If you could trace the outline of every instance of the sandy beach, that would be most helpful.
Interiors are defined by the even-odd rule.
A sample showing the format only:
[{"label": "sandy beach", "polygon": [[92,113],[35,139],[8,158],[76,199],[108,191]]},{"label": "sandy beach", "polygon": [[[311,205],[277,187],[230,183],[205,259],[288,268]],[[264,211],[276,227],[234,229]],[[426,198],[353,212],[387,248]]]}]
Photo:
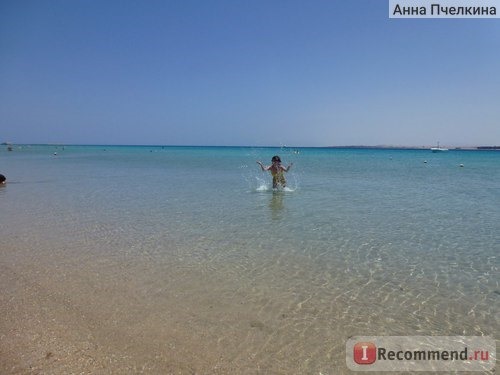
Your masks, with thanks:
[{"label": "sandy beach", "polygon": [[126,278],[130,270],[120,269],[122,276],[111,283],[101,279],[98,266],[84,274],[79,265],[64,265],[64,272],[55,264],[8,264],[3,260],[1,279],[4,290],[1,296],[2,316],[2,361],[1,372],[7,374],[37,373],[56,374],[81,373],[194,373],[207,371],[204,355],[210,356],[208,347],[201,337],[190,337],[190,327],[181,327],[182,321],[179,316],[185,316],[174,296],[166,292],[159,291],[156,300],[160,299],[169,305],[169,310],[152,315],[154,300],[147,300],[134,289],[134,280]]},{"label": "sandy beach", "polygon": [[[173,374],[222,374],[271,373],[275,374],[310,373],[299,349],[317,338],[309,330],[315,328],[305,323],[293,330],[296,339],[290,337],[289,326],[314,314],[322,321],[321,312],[298,302],[280,310],[280,301],[271,301],[273,292],[260,283],[240,277],[238,284],[248,282],[248,291],[231,288],[229,283],[208,270],[200,270],[190,266],[156,265],[153,270],[151,265],[136,259],[127,262],[102,259],[74,262],[55,258],[40,259],[32,256],[29,261],[18,261],[30,251],[8,248],[2,255],[0,281],[4,289],[0,297],[1,315],[1,374],[65,374],[74,373],[97,374],[152,373]],[[325,344],[325,357],[342,357],[332,353],[335,349]],[[248,292],[257,293],[249,299]],[[342,342],[336,346],[342,352]]]}]

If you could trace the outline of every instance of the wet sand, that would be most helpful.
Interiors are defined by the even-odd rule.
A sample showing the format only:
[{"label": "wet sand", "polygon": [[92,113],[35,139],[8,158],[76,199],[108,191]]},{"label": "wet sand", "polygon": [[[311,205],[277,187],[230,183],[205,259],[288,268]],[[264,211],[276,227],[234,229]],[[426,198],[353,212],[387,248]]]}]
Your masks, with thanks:
[{"label": "wet sand", "polygon": [[437,286],[432,290],[428,284],[417,285],[404,268],[391,275],[373,273],[369,279],[356,275],[357,270],[303,254],[290,252],[271,255],[267,248],[247,253],[236,250],[238,262],[230,263],[231,255],[191,250],[171,247],[168,255],[162,254],[112,251],[97,247],[63,248],[42,246],[35,250],[20,239],[21,246],[3,245],[0,254],[0,281],[2,288],[0,299],[0,374],[123,374],[127,373],[170,374],[349,374],[345,362],[345,344],[348,337],[362,335],[479,335],[493,313],[482,309],[474,319],[468,319],[473,301],[464,300],[461,294],[451,298]]},{"label": "wet sand", "polygon": [[[311,367],[323,366],[330,361],[330,370],[336,367],[331,361],[335,348],[343,354],[344,339],[333,345],[332,338],[315,349],[310,361],[298,354],[304,347],[321,338],[314,331],[323,324],[320,312],[300,301],[284,306],[272,298],[274,292],[252,278],[235,273],[239,280],[237,286],[227,279],[227,274],[219,275],[211,269],[201,269],[186,262],[175,264],[155,264],[139,259],[115,259],[90,256],[86,259],[66,257],[56,253],[46,257],[27,250],[3,248],[0,260],[1,270],[0,279],[3,289],[0,299],[1,364],[0,374],[23,374],[28,373],[51,374],[85,373],[89,374],[130,373],[195,374],[263,374],[320,373]],[[318,320],[309,321],[312,313]]]},{"label": "wet sand", "polygon": [[75,269],[66,268],[63,275],[56,269],[31,265],[10,266],[2,264],[1,282],[4,289],[1,299],[2,331],[1,350],[2,354],[1,373],[47,373],[57,374],[80,373],[189,373],[207,372],[208,363],[216,360],[202,341],[193,336],[193,332],[179,316],[185,316],[175,296],[165,291],[156,291],[156,299],[162,299],[162,303],[168,302],[169,309],[154,314],[155,300],[150,300],[134,289],[134,280],[128,280],[126,274],[109,285],[97,274],[84,276]]}]

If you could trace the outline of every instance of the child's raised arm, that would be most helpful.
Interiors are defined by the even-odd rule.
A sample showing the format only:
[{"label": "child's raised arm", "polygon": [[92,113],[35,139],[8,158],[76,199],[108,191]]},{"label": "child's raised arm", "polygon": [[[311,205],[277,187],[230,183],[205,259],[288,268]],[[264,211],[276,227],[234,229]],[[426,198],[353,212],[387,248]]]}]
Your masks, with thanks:
[{"label": "child's raised arm", "polygon": [[287,166],[289,167],[283,167],[282,165],[282,169],[286,172],[288,172],[292,166],[294,164],[292,163],[291,163]]},{"label": "child's raised arm", "polygon": [[265,166],[259,161],[257,161],[257,164],[259,164],[263,172],[264,171],[268,171],[270,168],[270,166]]}]

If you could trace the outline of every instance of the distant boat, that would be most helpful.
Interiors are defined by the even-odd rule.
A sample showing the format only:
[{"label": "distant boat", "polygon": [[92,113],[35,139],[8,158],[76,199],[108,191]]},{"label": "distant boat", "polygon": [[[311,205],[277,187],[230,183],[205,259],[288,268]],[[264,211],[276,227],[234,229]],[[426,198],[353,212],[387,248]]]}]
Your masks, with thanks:
[{"label": "distant boat", "polygon": [[439,142],[437,143],[437,147],[433,147],[429,149],[434,153],[439,152],[445,152],[449,150],[446,148],[444,148],[440,147]]}]

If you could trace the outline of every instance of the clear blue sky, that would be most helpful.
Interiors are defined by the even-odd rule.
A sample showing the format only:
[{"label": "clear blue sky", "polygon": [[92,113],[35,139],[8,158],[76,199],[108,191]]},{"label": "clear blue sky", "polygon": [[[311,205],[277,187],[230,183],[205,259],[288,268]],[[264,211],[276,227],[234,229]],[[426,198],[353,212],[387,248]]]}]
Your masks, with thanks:
[{"label": "clear blue sky", "polygon": [[316,146],[366,144],[431,145],[438,141],[446,145],[500,145],[500,19],[388,19],[388,0],[226,0],[103,1],[93,0],[0,0],[0,142],[31,143],[220,145],[291,145]]}]

